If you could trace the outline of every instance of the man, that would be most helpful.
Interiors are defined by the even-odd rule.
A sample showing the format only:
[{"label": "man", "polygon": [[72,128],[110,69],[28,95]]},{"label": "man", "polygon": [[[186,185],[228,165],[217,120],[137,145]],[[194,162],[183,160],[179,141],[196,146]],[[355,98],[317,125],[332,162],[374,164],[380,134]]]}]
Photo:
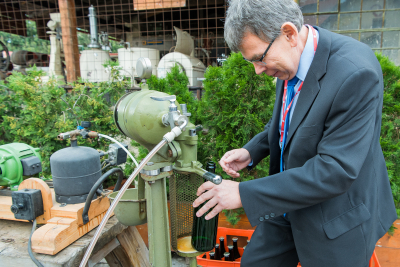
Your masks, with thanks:
[{"label": "man", "polygon": [[206,219],[213,217],[222,210],[243,207],[251,224],[257,227],[242,257],[242,266],[295,266],[299,260],[303,267],[341,266],[366,267],[373,252],[377,240],[385,234],[397,216],[395,210],[384,159],[379,142],[383,96],[383,79],[380,66],[373,52],[365,45],[350,38],[335,34],[321,28],[303,25],[303,17],[297,4],[292,0],[231,0],[225,23],[225,39],[232,51],[241,51],[243,57],[254,64],[256,74],[264,73],[278,78],[276,85],[276,98],[273,115],[266,128],[242,148],[227,152],[219,162],[225,172],[233,177],[239,177],[238,171],[246,167],[252,168],[270,154],[270,176],[241,183],[225,180],[218,187],[207,181],[198,190],[199,197],[194,203],[194,207],[209,199],[196,216],[200,216],[213,207]]}]

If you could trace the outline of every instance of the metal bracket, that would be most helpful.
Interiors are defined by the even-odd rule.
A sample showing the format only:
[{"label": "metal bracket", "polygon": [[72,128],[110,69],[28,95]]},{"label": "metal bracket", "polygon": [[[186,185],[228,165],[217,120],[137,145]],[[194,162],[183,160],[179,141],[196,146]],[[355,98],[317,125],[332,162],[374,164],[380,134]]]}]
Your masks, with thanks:
[{"label": "metal bracket", "polygon": [[148,182],[150,181],[154,181],[159,180],[166,177],[173,175],[173,170],[166,172],[162,172],[158,175],[154,176],[150,176],[143,173],[140,174],[140,176],[143,180]]}]

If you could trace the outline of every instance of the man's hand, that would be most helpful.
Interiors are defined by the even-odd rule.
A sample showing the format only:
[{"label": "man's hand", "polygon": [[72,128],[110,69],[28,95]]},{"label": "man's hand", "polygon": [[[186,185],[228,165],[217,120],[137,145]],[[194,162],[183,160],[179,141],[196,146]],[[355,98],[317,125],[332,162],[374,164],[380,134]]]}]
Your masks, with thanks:
[{"label": "man's hand", "polygon": [[210,209],[213,208],[207,215],[205,218],[207,220],[211,219],[224,209],[234,209],[242,207],[242,204],[239,192],[239,182],[236,182],[228,180],[222,180],[222,184],[216,185],[210,182],[203,183],[198,189],[197,194],[198,198],[194,201],[193,205],[195,208],[207,200],[209,200],[196,214],[197,217],[200,217],[206,212]]},{"label": "man's hand", "polygon": [[247,149],[242,148],[240,149],[236,149],[226,152],[219,162],[220,165],[225,172],[230,176],[234,178],[237,178],[241,176],[238,172],[238,171],[246,167],[251,162],[251,158],[250,154]]}]

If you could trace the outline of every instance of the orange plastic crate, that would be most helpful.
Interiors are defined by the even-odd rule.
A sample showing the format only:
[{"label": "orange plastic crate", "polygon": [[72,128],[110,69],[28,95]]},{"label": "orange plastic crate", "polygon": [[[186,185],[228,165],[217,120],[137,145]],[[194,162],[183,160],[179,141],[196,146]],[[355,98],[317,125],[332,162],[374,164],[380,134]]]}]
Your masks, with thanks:
[{"label": "orange plastic crate", "polygon": [[[234,262],[229,262],[218,260],[210,260],[209,252],[207,252],[197,257],[197,264],[204,267],[240,267],[241,257]],[[250,240],[254,230],[232,229],[233,228],[218,227],[217,236],[217,243],[219,242],[218,238],[222,236],[225,240],[225,250],[228,251],[227,244],[228,236],[233,237],[244,237]],[[377,257],[375,251],[374,251],[369,263],[369,267],[381,267]],[[243,255],[243,247],[238,247],[240,255]],[[202,258],[206,253],[206,259]],[[301,264],[299,262],[298,267],[301,267]]]},{"label": "orange plastic crate", "polygon": [[[228,250],[227,246],[229,245],[227,241],[228,240],[228,236],[233,237],[245,237],[250,240],[254,230],[232,229],[233,228],[218,227],[217,234],[217,243],[219,243],[218,237],[224,237],[225,241],[225,251],[229,251]],[[218,260],[210,260],[209,253],[205,253],[207,258],[206,259],[202,258],[204,254],[197,256],[197,264],[204,267],[210,266],[210,267],[214,266],[221,267],[240,267],[240,264],[241,258],[238,259],[234,262],[229,262]],[[238,248],[240,255],[242,255],[244,250],[242,247],[238,247]]]}]

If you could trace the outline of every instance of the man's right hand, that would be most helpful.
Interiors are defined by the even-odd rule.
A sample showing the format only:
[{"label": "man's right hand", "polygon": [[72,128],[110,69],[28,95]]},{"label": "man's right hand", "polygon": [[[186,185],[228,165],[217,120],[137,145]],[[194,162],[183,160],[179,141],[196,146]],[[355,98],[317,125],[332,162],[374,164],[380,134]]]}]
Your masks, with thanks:
[{"label": "man's right hand", "polygon": [[219,162],[220,165],[226,173],[230,176],[234,178],[237,178],[241,176],[238,172],[238,171],[246,167],[251,162],[251,158],[250,154],[247,149],[242,148],[240,149],[236,149],[226,152]]}]

